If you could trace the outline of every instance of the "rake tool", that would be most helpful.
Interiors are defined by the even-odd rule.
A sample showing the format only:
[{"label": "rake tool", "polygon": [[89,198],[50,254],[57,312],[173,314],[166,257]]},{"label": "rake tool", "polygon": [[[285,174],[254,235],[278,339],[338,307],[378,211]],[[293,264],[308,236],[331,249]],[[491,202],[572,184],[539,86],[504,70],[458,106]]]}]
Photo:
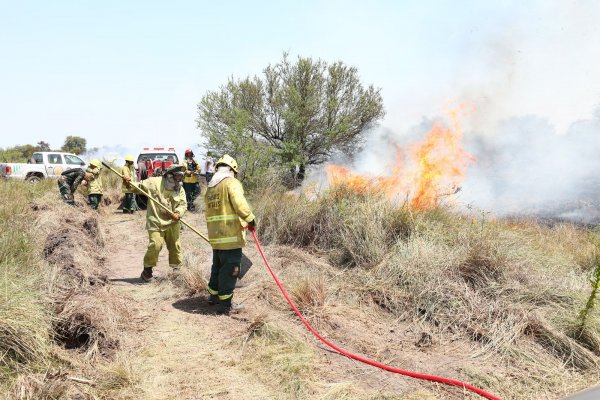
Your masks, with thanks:
[{"label": "rake tool", "polygon": [[[163,209],[172,216],[175,214],[172,211],[159,201],[154,198],[148,193],[142,189],[136,186],[136,190],[138,190],[150,200]],[[208,237],[207,237],[192,226],[184,220],[180,218],[179,221],[199,236],[208,243],[210,243]],[[102,161],[102,165],[103,165],[123,179],[123,175],[121,174],[109,165]]]}]

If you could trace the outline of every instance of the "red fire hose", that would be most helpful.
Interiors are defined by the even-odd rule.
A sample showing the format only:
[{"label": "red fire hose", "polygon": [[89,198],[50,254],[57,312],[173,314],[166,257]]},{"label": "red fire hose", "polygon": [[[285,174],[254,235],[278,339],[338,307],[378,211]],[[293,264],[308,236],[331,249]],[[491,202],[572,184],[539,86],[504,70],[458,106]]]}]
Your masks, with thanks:
[{"label": "red fire hose", "polygon": [[318,333],[303,316],[297,308],[274,273],[267,260],[264,254],[254,231],[251,230],[252,235],[261,256],[272,277],[288,303],[310,332],[322,342],[340,354],[361,362],[370,365],[395,373],[411,377],[445,384],[464,388],[491,400],[502,400],[500,398],[472,385],[457,380],[431,375],[417,373],[396,368],[374,361],[362,357],[349,352],[341,348],[330,342]]}]

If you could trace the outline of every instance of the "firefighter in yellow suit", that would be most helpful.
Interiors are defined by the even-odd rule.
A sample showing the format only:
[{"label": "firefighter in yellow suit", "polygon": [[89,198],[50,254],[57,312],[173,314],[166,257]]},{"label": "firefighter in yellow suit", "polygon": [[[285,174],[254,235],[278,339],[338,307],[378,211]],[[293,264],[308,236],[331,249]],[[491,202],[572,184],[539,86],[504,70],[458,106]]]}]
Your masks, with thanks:
[{"label": "firefighter in yellow suit", "polygon": [[88,202],[91,208],[97,210],[101,202],[103,194],[103,187],[101,178],[100,173],[100,166],[101,164],[99,160],[95,159],[89,162],[89,165],[85,172],[89,174],[91,178],[87,185],[88,189]]},{"label": "firefighter in yellow suit", "polygon": [[201,168],[194,158],[193,152],[190,148],[185,151],[185,158],[182,164],[185,168],[183,185],[188,206],[188,211],[195,211],[195,206],[194,201],[199,196],[201,191],[199,181],[199,175],[201,171]]},{"label": "firefighter in yellow suit", "polygon": [[246,245],[245,228],[255,229],[255,218],[245,198],[242,183],[235,178],[238,168],[236,160],[225,154],[216,164],[217,169],[215,174],[209,183],[205,196],[205,213],[208,230],[209,241],[213,249],[213,256],[210,280],[208,284],[209,304],[213,305],[218,304],[217,313],[225,314],[238,310],[242,307],[232,304],[233,293],[237,279],[239,275],[242,256],[242,248]]},{"label": "firefighter in yellow suit", "polygon": [[165,243],[169,253],[169,266],[177,271],[182,263],[182,255],[180,239],[180,219],[188,208],[185,195],[182,185],[184,174],[184,166],[172,164],[161,177],[152,177],[138,183],[132,183],[127,178],[123,179],[124,184],[135,193],[141,194],[142,190],[168,208],[170,213],[152,201],[148,201],[146,224],[149,236],[149,244],[143,260],[144,267],[140,278],[147,283],[153,279],[153,269],[157,264],[159,253]]},{"label": "firefighter in yellow suit", "polygon": [[[122,210],[124,214],[128,213],[133,214],[136,209],[135,196],[132,189],[127,187],[126,185],[122,185],[122,191],[125,195]],[[134,157],[128,154],[125,158],[125,164],[121,170],[121,174],[131,182],[133,182],[135,176],[134,163]]]}]

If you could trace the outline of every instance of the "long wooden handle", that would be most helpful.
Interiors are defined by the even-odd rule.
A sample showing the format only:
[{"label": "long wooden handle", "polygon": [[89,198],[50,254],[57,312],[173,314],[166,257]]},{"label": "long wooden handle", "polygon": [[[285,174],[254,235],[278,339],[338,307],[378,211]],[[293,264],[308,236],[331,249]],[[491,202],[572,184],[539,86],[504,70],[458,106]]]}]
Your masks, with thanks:
[{"label": "long wooden handle", "polygon": [[[137,186],[136,185],[136,189],[138,190],[149,199],[156,204],[161,207],[171,215],[175,214],[172,211],[159,201],[155,199],[151,196],[145,191]],[[182,219],[178,219],[182,223],[207,242],[210,243],[209,239],[204,235],[188,223]],[[102,166],[103,165],[123,179],[123,175],[104,162],[102,162]]]}]

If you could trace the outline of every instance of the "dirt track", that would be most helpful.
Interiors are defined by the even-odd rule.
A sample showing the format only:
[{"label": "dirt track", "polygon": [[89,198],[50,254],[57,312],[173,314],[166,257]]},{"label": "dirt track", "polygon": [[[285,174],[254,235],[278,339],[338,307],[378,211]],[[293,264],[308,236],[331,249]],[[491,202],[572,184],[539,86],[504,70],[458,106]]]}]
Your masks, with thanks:
[{"label": "dirt track", "polygon": [[[176,398],[187,399],[210,398],[278,398],[277,394],[272,392],[251,374],[236,371],[235,359],[231,359],[232,351],[226,347],[232,337],[244,335],[246,324],[228,317],[212,315],[212,311],[204,302],[203,296],[174,302],[175,293],[168,283],[142,284],[139,276],[142,269],[142,260],[147,246],[147,234],[145,228],[145,213],[141,212],[133,216],[111,212],[105,223],[109,239],[107,265],[109,279],[119,292],[135,300],[140,320],[144,321],[145,329],[127,337],[123,345],[124,353],[130,353],[132,365],[141,381],[138,387],[145,399],[163,399]],[[184,252],[189,252],[192,247],[206,257],[202,267],[209,273],[211,252],[209,247],[188,229],[181,233]],[[166,247],[161,253],[155,275],[164,277],[169,271]],[[200,228],[199,214],[187,214],[187,221]]]}]

